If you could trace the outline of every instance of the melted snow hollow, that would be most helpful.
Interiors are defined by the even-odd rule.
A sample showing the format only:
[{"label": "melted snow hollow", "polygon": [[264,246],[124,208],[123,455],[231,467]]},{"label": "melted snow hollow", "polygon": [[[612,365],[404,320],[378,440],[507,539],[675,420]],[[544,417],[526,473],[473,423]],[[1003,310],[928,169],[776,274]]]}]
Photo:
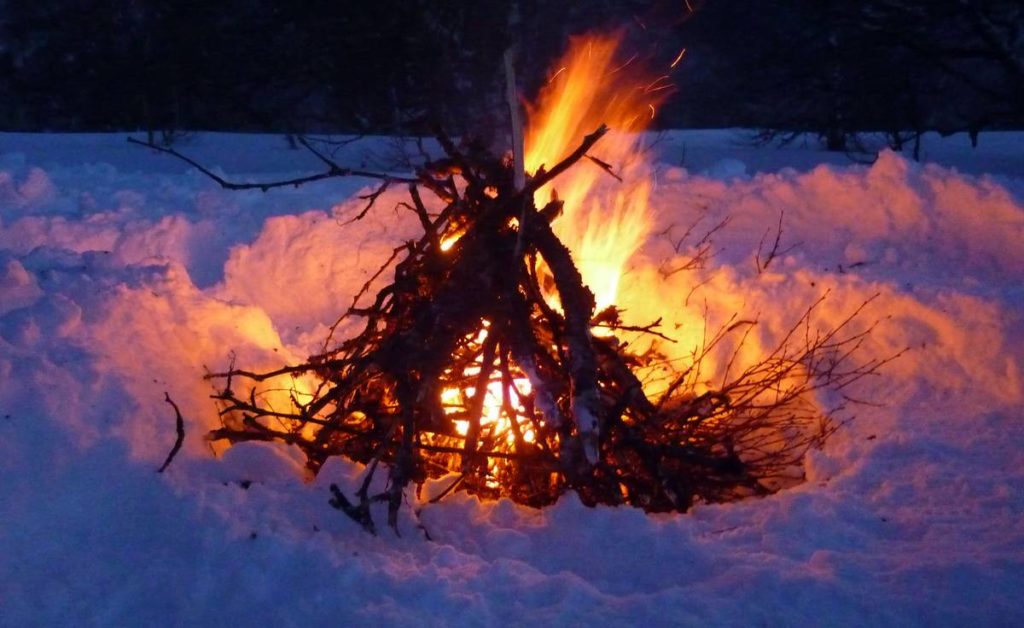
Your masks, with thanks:
[{"label": "melted snow hollow", "polygon": [[[807,456],[805,484],[766,498],[697,507],[685,515],[648,515],[631,508],[586,508],[571,494],[543,511],[456,495],[418,515],[435,541],[425,542],[410,507],[402,511],[402,536],[372,537],[327,504],[327,485],[355,483],[361,470],[335,459],[311,483],[303,480],[293,451],[256,443],[214,453],[201,435],[218,422],[204,370],[224,368],[232,355],[246,368],[274,367],[314,352],[330,325],[397,242],[416,231],[388,194],[362,222],[341,226],[359,207],[360,180],[345,180],[267,192],[224,192],[197,172],[109,135],[0,135],[0,595],[0,625],[216,625],[226,620],[276,625],[684,624],[1011,625],[1024,623],[1024,280],[1024,135],[994,134],[973,153],[961,138],[927,139],[924,165],[886,151],[869,167],[810,150],[744,149],[729,132],[669,133],[656,147],[662,160],[651,200],[659,225],[622,282],[621,304],[640,321],[661,317],[682,335],[737,314],[760,321],[754,342],[769,346],[816,298],[829,293],[817,316],[824,325],[838,322],[875,293],[865,319],[879,322],[861,353],[865,360],[911,349],[855,391],[878,405],[863,406],[824,448]],[[180,148],[236,179],[274,179],[317,165],[276,136],[202,135]],[[704,269],[662,275],[668,306],[645,312],[647,299],[629,290],[686,261],[692,250],[674,245],[689,226],[710,227],[728,217],[731,222],[713,238],[715,255]],[[348,145],[339,158],[358,166],[386,164],[397,143],[384,137]],[[187,445],[164,475],[154,473],[174,441],[173,412],[163,399],[166,390],[187,417]],[[759,242],[782,214],[785,254],[760,274],[754,261]]]}]

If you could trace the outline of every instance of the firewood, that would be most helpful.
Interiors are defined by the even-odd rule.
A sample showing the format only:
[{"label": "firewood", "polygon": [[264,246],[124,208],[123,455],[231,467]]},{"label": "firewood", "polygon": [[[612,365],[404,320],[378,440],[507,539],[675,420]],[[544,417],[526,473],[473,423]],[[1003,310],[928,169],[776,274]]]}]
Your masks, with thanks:
[{"label": "firewood", "polygon": [[[465,490],[485,498],[506,497],[535,508],[553,503],[567,491],[575,491],[585,504],[632,505],[650,511],[685,511],[698,501],[715,502],[768,493],[799,479],[799,464],[806,449],[820,445],[837,428],[833,415],[821,411],[810,396],[819,389],[840,390],[877,371],[885,359],[859,364],[852,357],[869,330],[855,333],[848,326],[861,311],[825,334],[808,333],[814,303],[774,350],[759,363],[724,381],[719,389],[697,394],[694,376],[703,358],[729,334],[748,334],[757,321],[731,321],[696,353],[690,366],[668,367],[668,382],[653,401],[635,372],[659,359],[656,354],[635,354],[613,335],[593,334],[595,328],[667,338],[656,326],[624,326],[614,306],[599,313],[569,250],[551,230],[562,204],[557,199],[538,209],[534,193],[582,160],[608,130],[602,124],[560,162],[516,185],[515,165],[472,147],[465,149],[441,133],[438,139],[447,156],[422,167],[414,177],[375,176],[383,185],[368,196],[364,216],[389,183],[406,182],[410,201],[403,206],[415,214],[423,234],[399,246],[359,291],[340,319],[362,318],[362,332],[336,341],[333,327],[322,352],[301,363],[262,373],[233,367],[207,377],[224,383],[216,396],[224,425],[208,434],[211,440],[280,442],[303,451],[309,471],[316,474],[330,457],[339,456],[367,466],[364,479],[351,500],[334,484],[330,503],[374,534],[373,504],[386,506],[388,525],[396,530],[407,487],[457,473],[445,493]],[[262,399],[261,384],[311,373],[320,383],[309,400],[292,394],[290,408],[273,407]],[[368,305],[358,305],[376,279],[391,271],[394,277]],[[428,213],[422,192],[434,194],[445,207],[437,214]],[[386,484],[371,491],[378,469],[387,469]],[[345,171],[323,156],[329,173]],[[214,176],[223,185],[261,188],[261,184],[232,184]],[[557,296],[557,309],[546,301]],[[553,287],[542,285],[549,274]]]}]

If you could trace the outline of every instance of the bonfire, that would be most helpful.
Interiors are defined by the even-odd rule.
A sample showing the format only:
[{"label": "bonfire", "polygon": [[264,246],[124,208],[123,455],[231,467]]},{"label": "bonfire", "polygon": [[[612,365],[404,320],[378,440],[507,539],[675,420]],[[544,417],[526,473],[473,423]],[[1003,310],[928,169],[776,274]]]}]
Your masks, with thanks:
[{"label": "bonfire", "polygon": [[[652,179],[642,146],[643,130],[672,86],[665,76],[648,77],[617,56],[614,36],[577,38],[529,112],[524,155],[494,155],[469,140],[457,141],[437,133],[444,154],[405,178],[346,170],[306,143],[329,167],[324,174],[268,184],[232,184],[203,169],[226,187],[266,187],[304,183],[329,176],[376,176],[381,182],[360,218],[389,186],[406,185],[409,198],[400,205],[415,215],[422,230],[418,239],[401,244],[356,297],[341,319],[362,318],[362,331],[346,338],[328,338],[323,351],[304,362],[263,373],[232,367],[214,374],[223,425],[208,436],[211,440],[280,442],[300,449],[312,474],[336,455],[365,466],[364,479],[355,487],[331,486],[332,504],[374,533],[373,504],[385,503],[389,525],[396,529],[407,489],[444,479],[432,502],[458,490],[541,508],[571,490],[586,504],[631,505],[650,511],[685,511],[698,501],[715,502],[768,493],[800,480],[800,461],[809,447],[820,446],[837,425],[831,414],[820,409],[813,393],[823,388],[839,390],[875,370],[878,362],[856,365],[850,358],[865,332],[847,334],[846,323],[826,332],[812,332],[810,308],[778,346],[713,388],[707,387],[704,359],[726,337],[738,336],[737,348],[755,322],[737,320],[708,335],[687,360],[670,359],[662,349],[674,340],[656,321],[629,322],[615,304],[618,285],[632,256],[651,234],[646,202]],[[291,389],[287,404],[268,402],[267,389]],[[391,280],[371,298],[371,286],[379,277]],[[599,189],[609,181],[618,187],[613,195]]]}]

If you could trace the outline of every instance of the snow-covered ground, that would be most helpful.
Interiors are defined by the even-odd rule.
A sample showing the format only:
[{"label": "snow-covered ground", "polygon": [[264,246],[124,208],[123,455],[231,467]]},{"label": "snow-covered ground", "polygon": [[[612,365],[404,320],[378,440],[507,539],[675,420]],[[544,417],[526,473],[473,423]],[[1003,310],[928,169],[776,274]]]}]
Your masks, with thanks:
[{"label": "snow-covered ground", "polygon": [[[127,144],[121,135],[0,135],[0,626],[319,625],[1023,625],[1024,610],[1024,133],[983,135],[977,151],[962,137],[925,139],[922,165],[888,151],[869,167],[804,146],[752,149],[733,131],[667,133],[655,146],[660,166],[652,201],[659,228],[635,261],[621,298],[639,314],[646,296],[629,292],[688,252],[673,249],[673,236],[732,217],[714,239],[715,256],[706,268],[670,275],[656,314],[689,330],[707,315],[758,317],[767,339],[796,320],[816,297],[828,292],[820,317],[838,321],[875,293],[866,318],[880,321],[862,352],[863,360],[911,349],[856,392],[873,401],[806,462],[806,483],[766,498],[697,507],[686,515],[648,515],[632,508],[584,508],[572,494],[542,512],[458,495],[423,509],[419,518],[435,540],[425,541],[406,508],[400,539],[388,531],[374,538],[327,504],[329,483],[354,483],[359,470],[333,460],[313,482],[305,482],[286,449],[252,444],[214,453],[201,436],[218,421],[203,368],[224,368],[233,353],[241,366],[271,366],[305,357],[410,225],[390,192],[363,222],[341,226],[359,207],[364,180],[340,180],[267,192],[228,192],[176,160]],[[315,159],[277,137],[202,134],[178,148],[236,179],[272,179],[318,168]],[[344,147],[339,160],[381,168],[395,159],[394,141],[372,138]],[[784,213],[784,256],[760,274],[753,260],[758,243]],[[174,415],[163,393],[168,392],[187,417],[187,445],[163,476],[155,473],[174,440]]]}]

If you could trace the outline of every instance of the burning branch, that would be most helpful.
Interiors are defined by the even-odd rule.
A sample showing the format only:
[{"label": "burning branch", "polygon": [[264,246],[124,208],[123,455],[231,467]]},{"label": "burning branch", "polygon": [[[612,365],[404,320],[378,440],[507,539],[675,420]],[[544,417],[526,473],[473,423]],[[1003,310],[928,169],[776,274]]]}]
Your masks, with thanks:
[{"label": "burning branch", "polygon": [[586,136],[578,148],[549,171],[545,171],[542,169],[535,175],[526,188],[531,194],[538,190],[564,172],[587,154],[587,152],[611,129],[603,124],[593,132]]}]

